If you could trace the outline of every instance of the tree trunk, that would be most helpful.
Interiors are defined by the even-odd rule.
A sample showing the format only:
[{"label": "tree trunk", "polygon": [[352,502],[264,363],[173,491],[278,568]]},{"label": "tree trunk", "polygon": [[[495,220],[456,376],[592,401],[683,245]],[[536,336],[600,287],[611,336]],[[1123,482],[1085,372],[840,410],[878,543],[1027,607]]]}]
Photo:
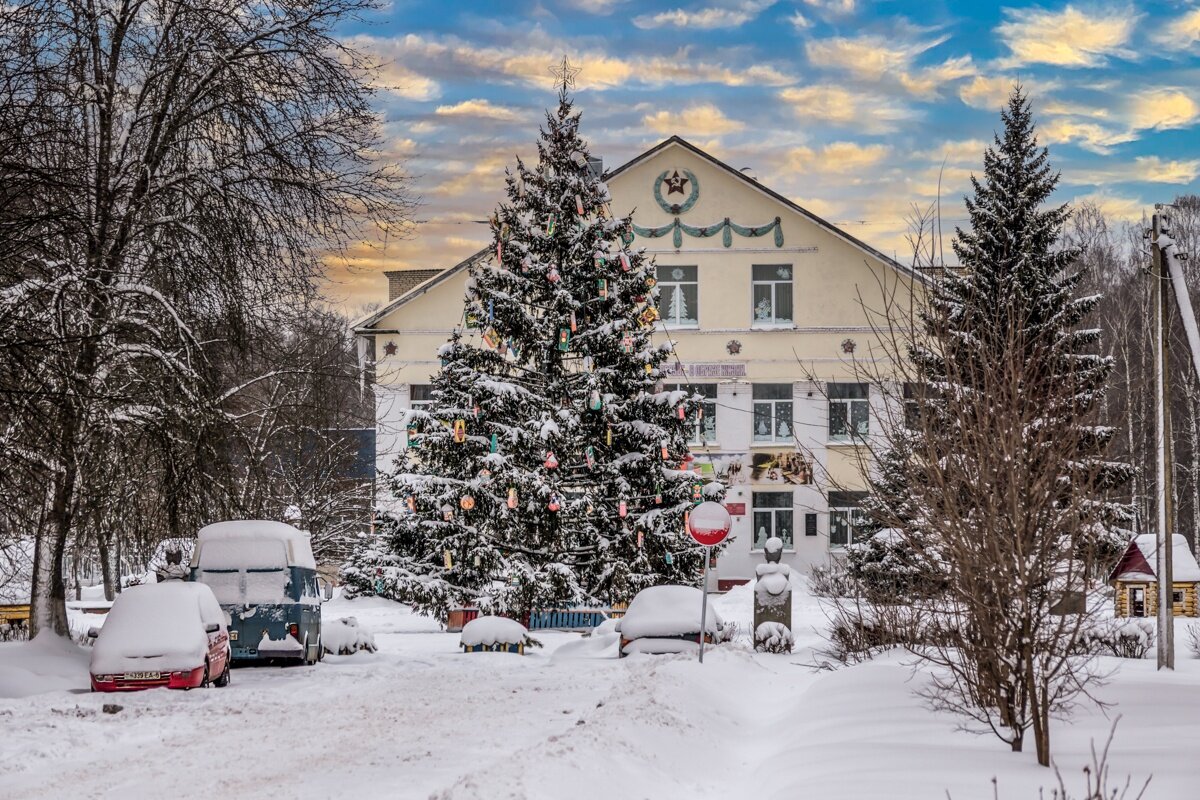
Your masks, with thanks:
[{"label": "tree trunk", "polygon": [[77,473],[75,464],[67,462],[53,480],[51,507],[46,528],[40,532],[35,544],[35,565],[31,604],[30,633],[32,638],[45,629],[62,636],[70,636],[65,604],[66,589],[63,571],[64,556],[72,519],[71,505]]},{"label": "tree trunk", "polygon": [[111,556],[110,539],[111,534],[97,532],[97,548],[100,562],[105,599],[111,602],[115,597],[113,582],[113,565]]}]

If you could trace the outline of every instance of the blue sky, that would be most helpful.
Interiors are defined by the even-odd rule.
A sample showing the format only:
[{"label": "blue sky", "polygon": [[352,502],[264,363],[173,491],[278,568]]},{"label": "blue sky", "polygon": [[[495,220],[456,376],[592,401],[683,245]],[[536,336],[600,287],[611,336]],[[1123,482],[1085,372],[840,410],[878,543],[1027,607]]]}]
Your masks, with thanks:
[{"label": "blue sky", "polygon": [[528,155],[554,91],[548,68],[565,54],[582,69],[575,95],[593,151],[614,167],[672,134],[681,135],[737,168],[750,167],[759,180],[886,252],[905,260],[905,217],[912,203],[925,206],[935,197],[941,164],[944,219],[961,218],[961,198],[999,121],[998,111],[1014,80],[1022,80],[1032,96],[1041,138],[1063,176],[1058,199],[1094,201],[1115,219],[1135,220],[1154,203],[1200,189],[1200,2],[1002,4],[841,0],[556,0],[500,2],[399,1],[342,31],[344,38],[382,63],[378,103],[387,134],[386,156],[402,158],[423,203],[411,238],[355,247],[348,264],[336,266],[328,295],[353,309],[385,298],[384,268],[450,265],[487,241],[486,228],[478,223],[499,198],[503,169],[518,155]]}]

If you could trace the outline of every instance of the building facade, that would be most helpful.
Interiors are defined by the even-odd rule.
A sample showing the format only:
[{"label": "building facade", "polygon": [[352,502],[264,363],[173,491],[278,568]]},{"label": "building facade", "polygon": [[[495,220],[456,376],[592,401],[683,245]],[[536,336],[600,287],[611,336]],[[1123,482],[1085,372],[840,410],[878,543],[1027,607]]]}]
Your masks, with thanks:
[{"label": "building facade", "polygon": [[[920,279],[903,266],[676,136],[606,174],[614,214],[632,213],[637,243],[656,259],[661,321],[656,335],[676,341],[675,379],[707,398],[692,444],[699,470],[727,484],[726,502],[734,522],[729,544],[717,565],[717,580],[724,587],[752,578],[766,539],[775,535],[784,541],[784,562],[803,571],[828,563],[856,539],[868,452],[862,443],[877,431],[886,412],[882,397],[856,367],[880,352],[865,306],[885,292],[903,302]],[[390,281],[405,286],[385,307],[354,324],[365,353],[375,353],[378,471],[387,472],[406,447],[404,417],[408,409],[428,403],[430,377],[438,368],[436,350],[463,320],[463,298],[468,266],[489,260],[490,247],[459,264],[414,281]]]}]

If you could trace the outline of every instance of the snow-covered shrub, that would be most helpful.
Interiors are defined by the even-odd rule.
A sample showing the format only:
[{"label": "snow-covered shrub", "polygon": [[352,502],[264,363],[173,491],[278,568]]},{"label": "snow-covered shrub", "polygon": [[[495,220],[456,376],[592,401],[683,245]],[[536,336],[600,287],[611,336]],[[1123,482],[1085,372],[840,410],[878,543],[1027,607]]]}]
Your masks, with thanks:
[{"label": "snow-covered shrub", "polygon": [[1154,648],[1156,640],[1154,626],[1147,621],[1131,619],[1100,620],[1080,634],[1079,649],[1086,653],[1109,655],[1121,658],[1142,659]]},{"label": "snow-covered shrub", "polygon": [[840,561],[834,560],[827,568],[813,566],[809,582],[810,591],[814,596],[832,598],[853,597],[858,595],[858,588],[856,582],[849,574],[845,564]]},{"label": "snow-covered shrub", "polygon": [[1200,658],[1200,623],[1191,623],[1188,627],[1188,640],[1189,646],[1194,656]]},{"label": "snow-covered shrub", "polygon": [[794,645],[794,639],[791,631],[784,624],[777,622],[764,622],[755,630],[754,639],[755,651],[779,654],[791,653]]},{"label": "snow-covered shrub", "polygon": [[865,541],[847,547],[846,573],[863,595],[877,602],[896,602],[911,598],[926,598],[940,593],[944,587],[945,579],[935,566],[914,553],[914,548],[898,530],[887,529],[878,531]]},{"label": "snow-covered shrub", "polygon": [[374,653],[377,649],[376,644],[372,633],[359,625],[355,617],[347,617],[325,623],[322,628],[321,639],[323,648],[326,653],[338,655],[349,655],[361,650]]}]

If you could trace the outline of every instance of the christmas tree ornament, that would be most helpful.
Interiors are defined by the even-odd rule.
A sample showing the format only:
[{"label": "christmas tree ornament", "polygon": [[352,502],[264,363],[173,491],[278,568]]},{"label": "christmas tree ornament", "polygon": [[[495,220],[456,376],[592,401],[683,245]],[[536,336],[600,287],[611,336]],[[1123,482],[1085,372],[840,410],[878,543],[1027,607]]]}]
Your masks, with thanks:
[{"label": "christmas tree ornament", "polygon": [[454,518],[454,513],[453,508],[447,504],[443,505],[441,509],[444,521],[450,521]]},{"label": "christmas tree ornament", "polygon": [[652,365],[648,361],[644,366],[644,370],[647,375],[651,375],[653,371]]},{"label": "christmas tree ornament", "polygon": [[501,224],[500,232],[500,236],[502,241],[508,241],[511,234],[511,230],[509,224],[505,222]]},{"label": "christmas tree ornament", "polygon": [[455,443],[463,443],[466,439],[466,429],[465,420],[461,419],[455,419],[453,433]]},{"label": "christmas tree ornament", "polygon": [[585,510],[587,515],[592,515],[595,509],[591,501],[589,500],[586,506]]},{"label": "christmas tree ornament", "polygon": [[634,235],[632,230],[626,229],[621,235],[622,242],[627,245],[633,244],[634,239]]},{"label": "christmas tree ornament", "polygon": [[667,552],[664,557],[665,564],[669,566],[673,564],[673,556],[671,552]]},{"label": "christmas tree ornament", "polygon": [[602,405],[602,402],[600,394],[598,390],[593,389],[590,396],[589,403],[589,409],[593,411],[597,411],[601,409]]},{"label": "christmas tree ornament", "polygon": [[546,232],[547,236],[553,236],[556,226],[556,218],[554,214],[549,214],[546,225]]},{"label": "christmas tree ornament", "polygon": [[490,327],[482,333],[482,341],[490,348],[496,348],[500,340],[499,334],[494,329]]},{"label": "christmas tree ornament", "polygon": [[453,564],[452,555],[449,550],[444,550],[444,563],[445,569],[449,570],[453,568]]},{"label": "christmas tree ornament", "polygon": [[502,258],[503,249],[503,245],[502,241],[497,241],[496,246],[496,260],[497,266],[502,266],[503,262],[503,256]]},{"label": "christmas tree ornament", "polygon": [[559,329],[557,344],[557,348],[561,351],[569,351],[571,330],[567,326]]},{"label": "christmas tree ornament", "polygon": [[475,498],[469,494],[461,497],[459,503],[460,507],[465,511],[470,511],[475,507],[476,503]]},{"label": "christmas tree ornament", "polygon": [[638,529],[637,534],[637,549],[644,549],[644,531]]},{"label": "christmas tree ornament", "polygon": [[489,452],[494,453],[498,452],[498,437],[496,433],[492,433],[490,437]]},{"label": "christmas tree ornament", "polygon": [[631,262],[629,256],[625,251],[620,251],[618,258],[623,271],[628,272],[631,267]]},{"label": "christmas tree ornament", "polygon": [[518,495],[515,487],[509,487],[507,494],[507,507],[510,509],[516,509],[518,504]]},{"label": "christmas tree ornament", "polygon": [[544,462],[544,466],[549,469],[554,469],[560,464],[553,451],[548,451]]},{"label": "christmas tree ornament", "polygon": [[639,316],[639,320],[643,326],[651,326],[659,317],[657,309],[652,306],[648,306]]},{"label": "christmas tree ornament", "polygon": [[677,415],[678,419],[683,420],[686,418],[686,414],[685,409],[683,405],[679,405],[677,408]]},{"label": "christmas tree ornament", "polygon": [[476,420],[480,417],[481,409],[478,402],[473,402],[473,415]]},{"label": "christmas tree ornament", "polygon": [[621,346],[624,353],[629,354],[633,352],[634,341],[632,336],[627,333],[622,337]]},{"label": "christmas tree ornament", "polygon": [[692,497],[693,502],[698,503],[703,500],[703,487],[701,483],[698,482],[693,484]]},{"label": "christmas tree ornament", "polygon": [[586,371],[590,373],[595,371],[594,360],[591,355],[585,355],[583,359],[583,366]]},{"label": "christmas tree ornament", "polygon": [[469,329],[475,329],[479,327],[479,318],[477,314],[469,311],[466,315],[465,322],[465,327]]},{"label": "christmas tree ornament", "polygon": [[414,495],[409,495],[406,499],[406,503],[409,513],[416,513],[416,501]]},{"label": "christmas tree ornament", "polygon": [[603,268],[606,262],[604,254],[597,252],[594,256],[594,260],[596,268]]},{"label": "christmas tree ornament", "polygon": [[608,281],[604,278],[597,278],[597,292],[599,297],[604,298],[608,296]]},{"label": "christmas tree ornament", "polygon": [[627,516],[628,511],[627,504],[625,500],[620,500],[618,506],[618,511],[619,517],[623,518]]},{"label": "christmas tree ornament", "polygon": [[661,456],[664,460],[669,458],[668,447],[668,442],[665,440],[661,440]]},{"label": "christmas tree ornament", "polygon": [[662,489],[661,485],[656,485],[654,500],[656,505],[661,505],[663,501]]},{"label": "christmas tree ornament", "polygon": [[576,313],[573,309],[570,313],[569,322],[570,329],[571,333],[577,332],[577,324]]},{"label": "christmas tree ornament", "polygon": [[570,159],[576,166],[582,168],[587,166],[587,158],[581,151],[575,150],[570,153]]},{"label": "christmas tree ornament", "polygon": [[575,196],[576,206],[576,210],[578,215],[583,216],[585,213],[583,202],[581,195],[577,194]]},{"label": "christmas tree ornament", "polygon": [[478,568],[481,566],[481,556],[477,553],[474,557],[473,562],[474,566]]},{"label": "christmas tree ornament", "polygon": [[561,507],[558,495],[556,494],[551,494],[549,500],[547,508],[553,512],[559,511]]},{"label": "christmas tree ornament", "polygon": [[606,445],[611,447],[613,440],[613,430],[611,424],[606,427]]},{"label": "christmas tree ornament", "polygon": [[489,322],[494,321],[495,314],[494,313],[494,299],[489,299],[488,304],[488,318]]},{"label": "christmas tree ornament", "polygon": [[595,463],[595,455],[593,446],[588,445],[585,451],[585,461],[588,468],[592,468]]},{"label": "christmas tree ornament", "polygon": [[482,483],[486,483],[490,478],[492,474],[490,470],[486,468],[481,469],[478,475]]},{"label": "christmas tree ornament", "polygon": [[556,283],[560,280],[560,276],[559,272],[556,267],[552,267],[547,273],[547,279],[552,283]]},{"label": "christmas tree ornament", "polygon": [[657,279],[652,275],[648,275],[645,280],[645,285],[647,289],[653,289],[657,284]]}]

